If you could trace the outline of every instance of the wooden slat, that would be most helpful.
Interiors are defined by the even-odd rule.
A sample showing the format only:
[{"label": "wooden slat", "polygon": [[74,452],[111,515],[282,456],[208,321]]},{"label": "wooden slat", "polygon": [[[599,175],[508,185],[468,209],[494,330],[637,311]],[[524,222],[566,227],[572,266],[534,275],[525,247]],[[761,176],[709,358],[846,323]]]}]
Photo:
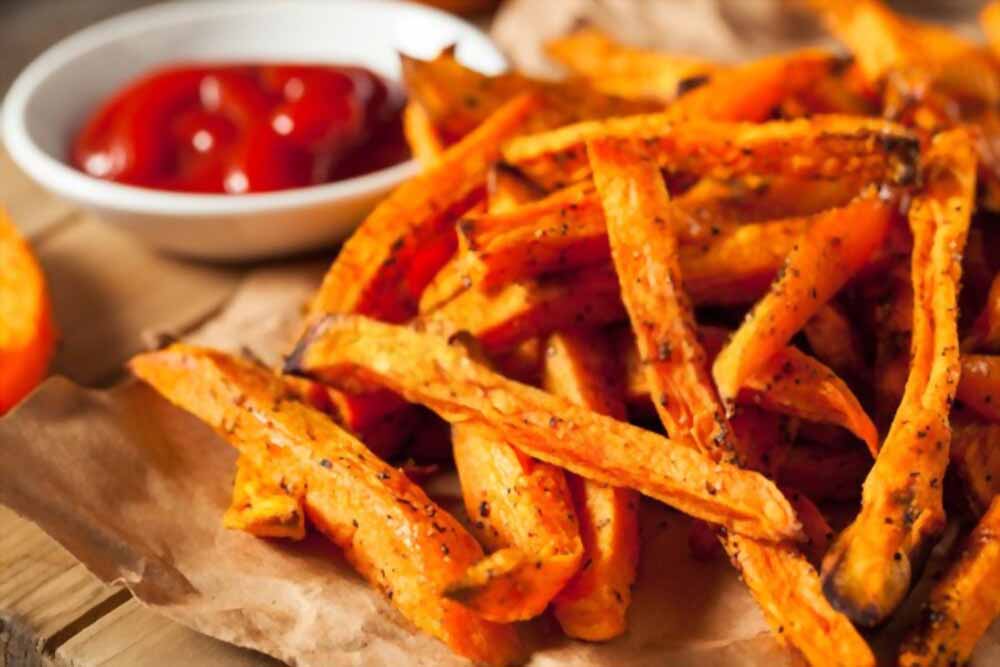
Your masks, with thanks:
[{"label": "wooden slat", "polygon": [[54,664],[60,667],[132,667],[139,664],[145,667],[176,667],[180,665],[196,665],[202,667],[278,667],[280,663],[266,656],[215,640],[163,619],[133,600],[128,601],[73,637],[55,652]]},{"label": "wooden slat", "polygon": [[0,625],[0,667],[32,667],[42,664],[42,656],[61,642],[63,637],[74,634],[79,626],[89,624],[94,617],[94,610],[109,610],[128,598],[118,589],[105,585],[92,575],[58,544],[32,524],[19,518],[10,510],[0,506]]},{"label": "wooden slat", "polygon": [[243,271],[235,268],[190,263],[157,254],[129,236],[90,217],[82,216],[79,222],[45,237],[36,250],[48,278],[57,324],[61,332],[61,341],[52,370],[85,385],[105,384],[115,379],[123,361],[142,348],[142,332],[152,329],[183,331],[204,320],[224,303],[240,281]]}]

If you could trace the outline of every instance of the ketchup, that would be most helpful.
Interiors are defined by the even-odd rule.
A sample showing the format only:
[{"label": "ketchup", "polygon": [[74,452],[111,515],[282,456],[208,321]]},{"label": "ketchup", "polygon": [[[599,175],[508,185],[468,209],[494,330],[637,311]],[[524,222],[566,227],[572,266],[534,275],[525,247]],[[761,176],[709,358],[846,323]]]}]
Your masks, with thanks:
[{"label": "ketchup", "polygon": [[402,131],[401,112],[404,100],[399,90],[368,70],[359,67],[288,64],[261,65],[243,64],[218,66],[192,65],[158,70],[130,84],[105,102],[86,123],[72,146],[72,164],[92,176],[138,186],[198,193],[243,193],[281,190],[346,179],[402,162],[410,156]]}]

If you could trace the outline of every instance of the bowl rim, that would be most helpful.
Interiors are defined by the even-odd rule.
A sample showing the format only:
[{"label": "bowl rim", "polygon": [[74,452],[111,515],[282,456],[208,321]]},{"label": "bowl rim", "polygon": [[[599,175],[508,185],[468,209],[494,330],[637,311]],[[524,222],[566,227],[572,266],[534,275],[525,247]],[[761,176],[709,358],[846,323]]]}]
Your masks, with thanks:
[{"label": "bowl rim", "polygon": [[[258,214],[373,196],[394,186],[419,172],[419,163],[412,159],[370,173],[336,182],[262,193],[228,194],[184,193],[123,184],[96,178],[78,170],[47,152],[35,143],[28,130],[26,116],[28,104],[44,81],[81,55],[103,45],[108,39],[174,23],[192,19],[192,11],[199,17],[214,17],[251,12],[272,12],[288,6],[327,7],[331,0],[282,0],[265,3],[219,0],[203,1],[175,0],[125,12],[85,27],[52,45],[32,61],[16,78],[2,102],[0,124],[3,142],[15,163],[37,182],[52,191],[86,206],[145,214],[168,214],[176,216],[197,217],[238,214]],[[338,4],[361,4],[367,7],[381,6],[387,10],[399,8],[460,26],[463,31],[477,36],[502,62],[506,59],[485,32],[467,21],[436,8],[400,0],[332,0]]]}]

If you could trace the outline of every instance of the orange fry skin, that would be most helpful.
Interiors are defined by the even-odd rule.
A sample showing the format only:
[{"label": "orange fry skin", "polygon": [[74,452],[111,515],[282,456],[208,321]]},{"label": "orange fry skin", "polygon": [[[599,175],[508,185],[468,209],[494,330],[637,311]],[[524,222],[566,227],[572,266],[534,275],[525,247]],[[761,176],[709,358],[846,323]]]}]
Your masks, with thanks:
[{"label": "orange fry skin", "polygon": [[44,378],[55,349],[56,333],[50,301],[43,272],[25,240],[20,235],[4,211],[0,208],[0,416],[28,394]]},{"label": "orange fry skin", "polygon": [[[718,460],[745,463],[752,456],[749,448],[735,437],[708,373],[708,360],[697,333],[691,307],[684,292],[676,239],[672,231],[668,195],[656,164],[644,158],[638,143],[608,138],[587,142],[595,181],[605,210],[612,253],[622,286],[622,292],[661,421],[675,439]],[[720,535],[723,545],[781,641],[788,642],[814,664],[853,666],[875,664],[870,650],[845,617],[833,610],[821,594],[820,579],[805,559],[790,543],[772,544],[728,532]]]},{"label": "orange fry skin", "polygon": [[677,120],[668,112],[580,123],[513,139],[503,149],[504,159],[543,187],[555,189],[586,180],[591,173],[585,146],[587,140],[614,137],[641,140],[659,166],[675,171],[723,180],[749,174],[765,177],[793,177],[801,179],[839,180],[845,178],[905,184],[914,179],[919,143],[910,131],[894,123],[875,119],[835,116],[751,124],[692,119]]},{"label": "orange fry skin", "polygon": [[471,360],[468,355],[437,336],[356,316],[329,316],[308,333],[287,361],[286,370],[331,382],[382,385],[430,408],[451,423],[473,420],[487,422],[502,433],[509,443],[523,452],[597,482],[632,488],[700,519],[726,526],[729,531],[757,536],[764,540],[798,539],[802,533],[792,511],[780,491],[761,475],[720,463],[651,432],[574,405],[561,398],[508,379]]},{"label": "orange fry skin", "polygon": [[488,620],[505,623],[530,619],[542,613],[551,601],[577,572],[582,561],[583,545],[565,473],[553,465],[537,461],[520,453],[490,426],[470,421],[452,426],[453,453],[461,484],[463,499],[476,536],[490,550],[511,549],[525,555],[524,563],[504,573],[450,587],[448,595],[474,610]]},{"label": "orange fry skin", "polygon": [[[403,321],[416,314],[418,298],[424,287],[454,251],[455,243],[453,228],[456,218],[483,194],[482,184],[490,166],[499,156],[500,145],[523,129],[528,119],[538,106],[538,101],[529,95],[513,99],[498,110],[470,135],[447,150],[434,165],[402,185],[378,205],[340,250],[311,306],[309,318],[314,319],[326,313],[358,312],[389,321]],[[426,258],[428,244],[443,244],[438,257]],[[418,265],[425,277],[415,283],[410,274]]]},{"label": "orange fry skin", "polygon": [[1000,495],[993,499],[990,507],[967,539],[964,552],[934,587],[920,623],[904,641],[898,663],[900,667],[947,667],[967,664],[976,644],[1000,613],[1000,538]]},{"label": "orange fry skin", "polygon": [[453,517],[433,503],[405,474],[372,455],[363,445],[333,423],[327,416],[297,401],[286,399],[282,380],[267,369],[216,351],[176,344],[164,350],[135,357],[130,364],[132,371],[172,402],[202,419],[237,447],[251,452],[263,442],[280,449],[279,465],[287,461],[300,479],[303,505],[313,525],[344,550],[345,556],[362,576],[391,599],[393,605],[422,630],[444,641],[453,651],[475,660],[498,665],[513,663],[522,653],[514,628],[488,622],[466,608],[443,597],[440,592],[484,556],[480,545]]},{"label": "orange fry skin", "polygon": [[949,412],[961,371],[957,335],[957,295],[961,272],[961,259],[974,202],[977,163],[968,134],[959,128],[936,136],[925,158],[923,187],[911,203],[909,220],[914,239],[911,266],[914,299],[910,370],[904,395],[887,436],[863,488],[861,513],[836,541],[823,563],[824,589],[830,601],[857,622],[868,627],[882,621],[899,605],[910,587],[912,572],[911,559],[918,558],[944,526],[945,518],[942,502],[942,482],[947,465],[950,435]]},{"label": "orange fry skin", "polygon": [[[631,490],[600,484],[571,475],[568,479],[575,503],[584,549],[585,565],[554,600],[554,614],[567,636],[590,641],[605,641],[625,633],[627,612],[639,557],[638,494]],[[621,378],[607,337],[593,331],[573,330],[554,334],[546,340],[542,385],[548,391],[582,406],[622,421],[628,420],[619,385]]]},{"label": "orange fry skin", "polygon": [[869,198],[862,198],[847,206],[817,217],[787,257],[784,268],[766,296],[755,306],[714,362],[712,372],[720,393],[730,409],[740,388],[797,333],[813,314],[837,292],[853,274],[862,268],[884,241],[894,216],[893,203]]}]

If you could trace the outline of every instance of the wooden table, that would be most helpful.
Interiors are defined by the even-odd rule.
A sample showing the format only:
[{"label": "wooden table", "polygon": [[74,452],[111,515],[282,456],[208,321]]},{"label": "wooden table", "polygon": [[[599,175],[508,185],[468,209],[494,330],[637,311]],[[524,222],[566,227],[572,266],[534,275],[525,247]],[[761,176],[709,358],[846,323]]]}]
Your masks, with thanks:
[{"label": "wooden table", "polygon": [[[213,315],[226,303],[249,268],[193,264],[157,255],[130,238],[46,194],[26,179],[0,148],[0,200],[35,247],[48,278],[62,337],[52,370],[87,386],[110,386],[123,376],[123,361],[143,347],[142,332],[151,329],[188,332]],[[140,606],[124,588],[104,585],[42,531],[0,505],[0,667],[28,667],[60,665],[79,667],[173,667],[196,664],[200,667],[227,667],[277,664],[273,660],[203,636],[156,615]]]}]

